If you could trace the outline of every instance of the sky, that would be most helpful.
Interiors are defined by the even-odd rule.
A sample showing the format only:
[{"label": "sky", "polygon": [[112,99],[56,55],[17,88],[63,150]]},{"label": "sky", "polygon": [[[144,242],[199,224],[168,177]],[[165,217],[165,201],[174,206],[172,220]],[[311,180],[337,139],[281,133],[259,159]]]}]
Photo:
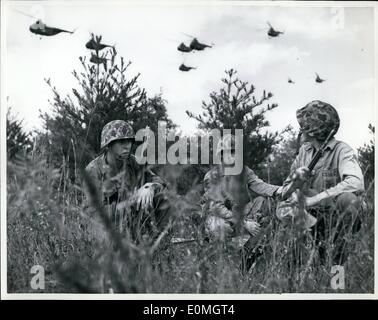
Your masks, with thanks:
[{"label": "sky", "polygon": [[[329,7],[309,7],[297,2],[291,6],[255,4],[247,1],[242,3],[212,2],[183,3],[177,2],[165,3],[89,2],[68,1],[64,3],[51,1],[38,2],[32,1],[23,2],[11,1],[2,5],[2,31],[5,36],[5,45],[2,49],[3,59],[2,77],[4,86],[2,95],[10,98],[7,103],[24,123],[28,130],[42,128],[38,110],[50,113],[52,109],[48,101],[53,95],[43,78],[50,78],[52,83],[63,96],[78,85],[71,73],[74,69],[81,70],[79,56],[90,56],[90,52],[84,47],[91,33],[102,35],[104,43],[115,44],[119,55],[133,62],[128,73],[133,76],[140,72],[139,84],[146,89],[149,97],[162,92],[167,104],[168,116],[187,134],[195,132],[197,123],[186,115],[185,110],[201,113],[202,101],[210,102],[209,93],[220,90],[225,69],[237,69],[239,79],[254,84],[258,99],[264,90],[272,92],[274,96],[270,101],[279,104],[277,108],[266,114],[271,126],[268,130],[281,130],[289,124],[298,129],[295,111],[312,100],[322,100],[333,105],[339,112],[341,125],[336,137],[357,148],[370,140],[368,124],[375,124],[374,7],[333,8]],[[73,35],[63,33],[52,37],[39,37],[29,32],[29,27],[36,19],[20,14],[17,10],[42,19],[47,25],[69,30],[77,29]],[[194,35],[201,41],[215,46],[200,52],[183,54],[176,50],[181,41],[189,44],[191,38],[184,34]],[[267,33],[267,21],[284,34],[276,38],[268,38]],[[180,72],[177,67],[182,63],[198,68],[189,72]],[[327,81],[320,84],[315,82],[315,71]],[[287,83],[289,76],[296,84]]]}]

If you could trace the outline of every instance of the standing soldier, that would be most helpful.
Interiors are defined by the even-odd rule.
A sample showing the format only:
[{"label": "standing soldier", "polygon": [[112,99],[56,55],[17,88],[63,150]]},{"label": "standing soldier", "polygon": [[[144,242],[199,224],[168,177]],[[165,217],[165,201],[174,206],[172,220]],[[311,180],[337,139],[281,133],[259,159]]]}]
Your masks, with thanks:
[{"label": "standing soldier", "polygon": [[[142,226],[149,228],[149,230],[162,230],[170,219],[169,212],[170,207],[168,201],[164,195],[164,189],[166,185],[163,180],[151,171],[136,162],[135,156],[131,152],[135,137],[134,130],[127,122],[120,120],[115,120],[106,124],[103,129],[101,135],[101,154],[87,165],[85,170],[90,180],[97,190],[97,195],[101,198],[101,202],[114,223],[114,227],[119,228],[122,232],[125,225],[131,230],[131,235],[134,241],[139,237],[142,230]],[[85,186],[84,190],[88,201],[89,211],[91,213],[95,212],[93,197],[89,192],[89,188]]]},{"label": "standing soldier", "polygon": [[[243,269],[250,267],[255,259],[260,254],[254,254],[262,251],[261,248],[256,248],[253,239],[258,237],[259,233],[268,226],[271,218],[267,213],[266,197],[271,197],[279,195],[281,190],[279,186],[268,184],[261,180],[249,167],[245,166],[240,174],[236,175],[225,175],[225,169],[229,164],[233,165],[231,160],[235,158],[235,137],[232,135],[225,135],[219,142],[217,148],[217,154],[221,160],[221,164],[213,167],[204,177],[204,182],[203,211],[208,213],[206,220],[206,229],[211,238],[222,240],[229,239],[235,236],[245,235],[248,240],[244,245],[242,258],[244,262]],[[252,192],[259,195],[253,199]],[[224,149],[230,151],[224,153]],[[231,157],[231,159],[225,159],[225,157]]]},{"label": "standing soldier", "polygon": [[[337,112],[330,104],[317,100],[309,103],[297,111],[297,118],[303,138],[303,143],[296,158],[291,167],[291,174],[284,183],[282,194],[284,200],[295,194],[294,191],[300,186],[304,193],[304,204],[308,211],[318,219],[313,229],[313,233],[319,245],[319,252],[322,263],[325,263],[327,239],[329,247],[333,247],[330,258],[333,263],[344,264],[347,252],[345,236],[358,228],[359,222],[358,213],[359,201],[357,195],[364,190],[364,182],[362,172],[353,149],[347,144],[329,136],[336,133],[341,123]],[[319,147],[325,147],[325,151],[311,173],[307,168]],[[278,217],[288,214],[278,206],[277,213]],[[298,201],[295,196],[292,198],[294,203]],[[326,146],[321,145],[328,139]]]}]

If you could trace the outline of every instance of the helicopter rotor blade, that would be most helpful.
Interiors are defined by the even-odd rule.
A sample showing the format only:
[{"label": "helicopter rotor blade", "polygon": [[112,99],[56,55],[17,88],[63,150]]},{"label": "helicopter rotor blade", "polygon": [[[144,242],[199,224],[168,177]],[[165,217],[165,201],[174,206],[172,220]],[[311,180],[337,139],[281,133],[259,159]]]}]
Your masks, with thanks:
[{"label": "helicopter rotor blade", "polygon": [[267,21],[268,26],[271,28],[273,28],[269,21]]},{"label": "helicopter rotor blade", "polygon": [[192,38],[196,38],[194,36],[187,34],[183,32],[181,32],[182,34],[186,36]]},{"label": "helicopter rotor blade", "polygon": [[16,9],[13,9],[14,11],[26,16],[31,17],[29,18],[33,18],[37,20],[38,20],[38,18],[34,16],[23,12]]}]

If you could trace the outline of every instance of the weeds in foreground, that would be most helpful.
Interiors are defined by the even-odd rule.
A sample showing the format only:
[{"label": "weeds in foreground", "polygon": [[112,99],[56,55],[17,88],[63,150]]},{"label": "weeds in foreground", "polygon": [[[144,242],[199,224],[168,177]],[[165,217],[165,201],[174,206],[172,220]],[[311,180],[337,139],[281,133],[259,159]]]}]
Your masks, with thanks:
[{"label": "weeds in foreground", "polygon": [[[164,235],[154,240],[135,243],[128,238],[122,237],[112,228],[110,220],[98,204],[97,211],[101,218],[97,224],[85,213],[80,185],[73,185],[68,178],[70,174],[64,166],[58,170],[51,168],[44,160],[43,151],[27,159],[23,158],[8,164],[7,205],[8,292],[31,292],[156,293],[272,293],[295,292],[335,292],[330,286],[332,263],[320,264],[317,250],[308,234],[295,234],[285,229],[274,217],[274,205],[271,209],[272,219],[261,242],[264,249],[249,271],[242,270],[240,247],[236,247],[231,243],[210,242],[205,238],[198,218],[200,191],[194,186],[185,196],[176,194],[173,187],[168,194],[175,217],[170,234],[180,241],[173,242],[163,241]],[[345,266],[346,288],[336,292],[373,293],[374,273],[374,192],[372,184],[366,194],[366,206],[360,210],[361,228],[356,234],[349,232],[350,254]],[[44,266],[46,279],[44,291],[30,288],[31,268],[34,264]],[[327,251],[332,252],[331,241]]]}]

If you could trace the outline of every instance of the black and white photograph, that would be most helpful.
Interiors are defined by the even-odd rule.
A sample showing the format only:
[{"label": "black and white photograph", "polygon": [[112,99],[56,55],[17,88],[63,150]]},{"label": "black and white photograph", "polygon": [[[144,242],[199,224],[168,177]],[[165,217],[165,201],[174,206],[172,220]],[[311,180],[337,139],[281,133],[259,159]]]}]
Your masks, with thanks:
[{"label": "black and white photograph", "polygon": [[[375,272],[375,166],[377,6],[373,1],[326,2],[300,1],[1,1],[1,299],[98,299],[129,299],[134,297],[170,299],[263,299],[319,298],[330,299],[377,298]],[[142,312],[146,315],[157,315],[161,310],[151,304]],[[208,312],[234,313],[230,308]],[[192,309],[193,315],[208,311]]]}]

